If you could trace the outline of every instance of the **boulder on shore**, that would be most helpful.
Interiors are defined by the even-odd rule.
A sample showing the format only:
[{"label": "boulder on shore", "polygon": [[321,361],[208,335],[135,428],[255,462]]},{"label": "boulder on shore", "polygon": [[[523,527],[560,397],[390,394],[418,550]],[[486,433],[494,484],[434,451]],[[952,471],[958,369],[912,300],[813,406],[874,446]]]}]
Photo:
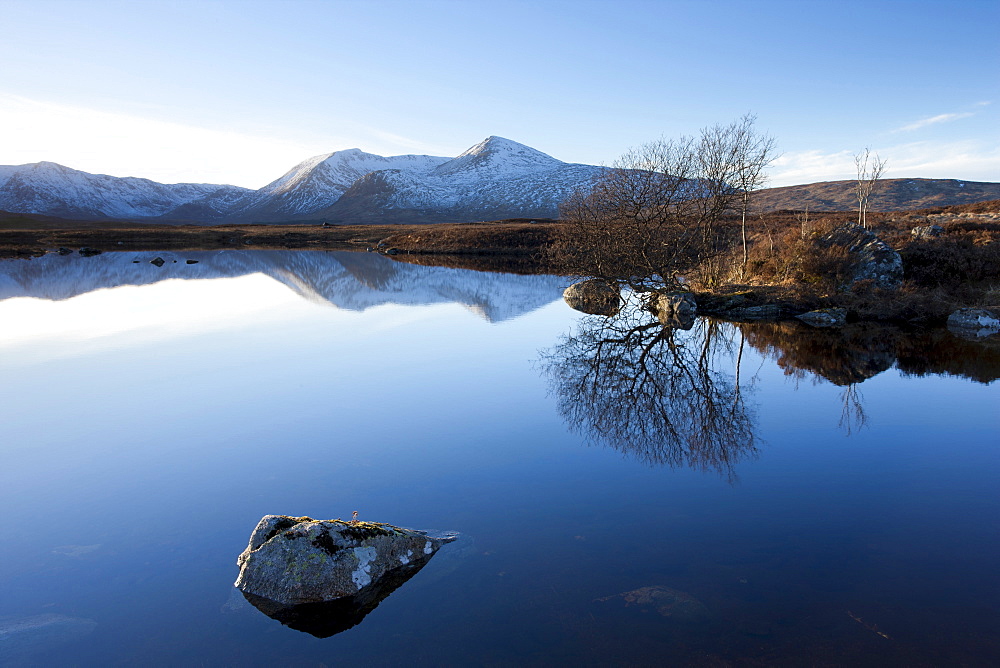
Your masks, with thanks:
[{"label": "boulder on shore", "polygon": [[961,308],[950,314],[947,320],[947,327],[951,332],[967,338],[977,338],[994,335],[1000,332],[1000,308]]},{"label": "boulder on shore", "polygon": [[621,298],[619,289],[604,279],[590,279],[575,283],[566,288],[563,294],[564,301],[572,308],[588,314],[610,316],[615,315],[621,307]]},{"label": "boulder on shore", "polygon": [[938,225],[930,225],[926,226],[918,226],[911,229],[911,236],[917,240],[927,240],[939,238],[945,229]]},{"label": "boulder on shore", "polygon": [[874,286],[884,290],[897,290],[903,281],[903,266],[901,255],[873,233],[857,225],[849,224],[838,228],[820,238],[820,243],[827,247],[843,247],[848,253],[850,275],[846,283],[842,288],[847,289],[862,281],[871,281]]},{"label": "boulder on shore", "polygon": [[843,308],[828,308],[811,311],[795,317],[809,325],[815,327],[840,327],[846,324],[847,318],[847,311]]},{"label": "boulder on shore", "polygon": [[662,326],[686,330],[692,329],[697,313],[697,304],[694,294],[688,291],[673,291],[675,292],[661,293],[657,294],[652,309]]}]

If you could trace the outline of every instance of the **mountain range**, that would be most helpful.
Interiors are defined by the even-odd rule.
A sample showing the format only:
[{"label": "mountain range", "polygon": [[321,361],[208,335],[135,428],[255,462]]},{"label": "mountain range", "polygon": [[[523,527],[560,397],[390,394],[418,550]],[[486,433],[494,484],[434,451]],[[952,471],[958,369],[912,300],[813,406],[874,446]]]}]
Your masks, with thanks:
[{"label": "mountain range", "polygon": [[[335,223],[389,223],[466,222],[512,218],[557,218],[559,204],[572,193],[587,186],[603,167],[563,162],[525,145],[493,135],[453,158],[422,155],[380,156],[349,148],[305,160],[271,183],[257,190],[225,185],[183,183],[162,184],[147,179],[90,174],[49,162],[0,167],[0,211],[45,215],[77,220],[121,220],[195,224],[328,222]],[[1000,184],[937,179],[894,179],[882,181],[872,204],[872,210],[899,210],[975,202],[1000,198]],[[760,190],[755,200],[762,210],[809,208],[814,211],[837,211],[854,209],[853,181],[838,181]]]},{"label": "mountain range", "polygon": [[258,190],[222,185],[200,184],[162,184],[139,178],[123,178],[85,173],[49,162],[17,166],[0,166],[0,210],[86,220],[128,219],[149,222],[188,222],[206,224],[265,222],[284,223],[321,220],[331,222],[462,222],[508,218],[556,218],[559,203],[571,193],[587,184],[602,168],[588,165],[565,163],[532,148],[493,135],[454,158],[419,155],[385,157],[350,149],[313,157],[293,167],[280,178]]}]

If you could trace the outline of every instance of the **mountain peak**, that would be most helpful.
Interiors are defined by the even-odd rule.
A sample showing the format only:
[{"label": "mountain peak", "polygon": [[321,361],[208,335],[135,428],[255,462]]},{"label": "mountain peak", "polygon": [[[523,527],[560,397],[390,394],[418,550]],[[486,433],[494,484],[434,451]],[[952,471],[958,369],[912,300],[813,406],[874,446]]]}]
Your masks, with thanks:
[{"label": "mountain peak", "polygon": [[555,158],[523,144],[498,136],[490,136],[436,169],[435,173],[441,175],[453,175],[460,172],[473,172],[488,171],[497,176],[511,176],[522,173],[551,169],[565,164]]},{"label": "mountain peak", "polygon": [[500,154],[530,157],[537,160],[559,162],[550,156],[526,145],[498,136],[490,136],[485,139],[458,156],[460,158],[467,156],[494,154]]},{"label": "mountain peak", "polygon": [[70,172],[74,172],[78,171],[50,161],[41,161],[28,165],[27,166],[33,169],[41,171]]}]

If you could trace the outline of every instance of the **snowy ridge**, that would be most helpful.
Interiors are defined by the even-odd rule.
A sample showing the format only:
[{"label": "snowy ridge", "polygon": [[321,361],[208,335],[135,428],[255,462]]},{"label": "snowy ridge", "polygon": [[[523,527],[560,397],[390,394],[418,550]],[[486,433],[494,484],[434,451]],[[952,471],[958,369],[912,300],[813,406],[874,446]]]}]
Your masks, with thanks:
[{"label": "snowy ridge", "polygon": [[378,156],[354,148],[308,158],[260,190],[201,184],[163,185],[144,179],[92,175],[46,162],[14,167],[0,166],[0,210],[87,219],[116,218],[160,219],[203,223],[286,222],[321,219],[336,222],[410,222],[432,220],[456,222],[516,217],[556,217],[559,204],[574,191],[587,185],[601,167],[565,163],[532,148],[504,138],[491,136],[452,159],[425,155]]},{"label": "snowy ridge", "polygon": [[248,191],[232,186],[184,183],[168,185],[141,178],[89,174],[50,162],[41,162],[25,165],[0,167],[0,210],[88,219],[103,218],[152,217],[161,215],[191,201],[210,195],[230,195]]},{"label": "snowy ridge", "polygon": [[[560,299],[566,279],[559,277],[485,273],[467,270],[404,264],[376,254],[351,252],[291,251],[224,251],[106,253],[92,257],[50,254],[37,259],[0,261],[0,300],[21,297],[55,300],[69,299],[92,291],[126,285],[147,285],[170,279],[217,279],[261,273],[279,281],[307,300],[348,310],[361,310],[385,304],[420,305],[455,302],[491,322],[499,322],[517,317]],[[156,256],[166,261],[160,268],[149,263]],[[188,259],[197,260],[196,264],[185,264]]]},{"label": "snowy ridge", "polygon": [[558,206],[572,193],[587,186],[602,169],[595,166],[564,163],[534,149],[503,138],[490,137],[453,160],[448,161],[429,172],[386,170],[371,173],[355,182],[334,205],[316,214],[341,222],[363,221],[368,218],[384,222],[419,222],[423,221],[454,222],[526,217],[549,218],[558,216]]}]

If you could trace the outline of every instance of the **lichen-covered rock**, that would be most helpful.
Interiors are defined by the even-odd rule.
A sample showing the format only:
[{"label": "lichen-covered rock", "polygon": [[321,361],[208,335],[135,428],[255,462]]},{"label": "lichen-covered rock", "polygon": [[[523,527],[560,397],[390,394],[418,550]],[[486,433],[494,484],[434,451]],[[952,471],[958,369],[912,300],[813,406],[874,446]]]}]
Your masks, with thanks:
[{"label": "lichen-covered rock", "polygon": [[659,294],[655,303],[655,312],[660,323],[665,326],[683,329],[690,329],[693,325],[694,319],[697,314],[697,304],[694,294],[688,291],[676,291]]},{"label": "lichen-covered rock", "polygon": [[914,239],[921,240],[928,240],[938,238],[943,233],[944,228],[938,225],[929,225],[927,226],[918,226],[911,229],[911,235]]},{"label": "lichen-covered rock", "polygon": [[795,317],[813,327],[840,327],[846,324],[847,314],[846,309],[840,308],[828,308],[811,311]]},{"label": "lichen-covered rock", "polygon": [[961,308],[950,314],[947,320],[947,326],[949,330],[966,338],[976,338],[995,335],[1000,332],[1000,308]]},{"label": "lichen-covered rock", "polygon": [[827,247],[838,246],[845,248],[850,258],[850,277],[846,284],[842,287],[846,289],[862,281],[871,281],[875,287],[885,290],[897,290],[903,281],[903,263],[900,255],[873,233],[856,225],[845,225],[821,237],[819,242]]},{"label": "lichen-covered rock", "polygon": [[660,293],[658,299],[658,306],[661,311],[674,312],[689,313],[693,314],[697,312],[697,302],[693,293],[689,291],[674,291],[672,292]]},{"label": "lichen-covered rock", "polygon": [[305,517],[270,515],[261,520],[252,534],[247,549],[236,559],[241,570],[235,584],[243,592],[286,606],[323,602],[358,595],[362,590],[394,572],[419,562],[421,567],[443,544],[454,540],[454,536],[431,537],[424,533],[379,523],[332,520],[320,521]]},{"label": "lichen-covered rock", "polygon": [[573,309],[589,314],[610,316],[616,314],[621,306],[621,298],[620,291],[607,281],[600,279],[590,279],[575,283],[566,288],[563,294],[564,301]]}]

